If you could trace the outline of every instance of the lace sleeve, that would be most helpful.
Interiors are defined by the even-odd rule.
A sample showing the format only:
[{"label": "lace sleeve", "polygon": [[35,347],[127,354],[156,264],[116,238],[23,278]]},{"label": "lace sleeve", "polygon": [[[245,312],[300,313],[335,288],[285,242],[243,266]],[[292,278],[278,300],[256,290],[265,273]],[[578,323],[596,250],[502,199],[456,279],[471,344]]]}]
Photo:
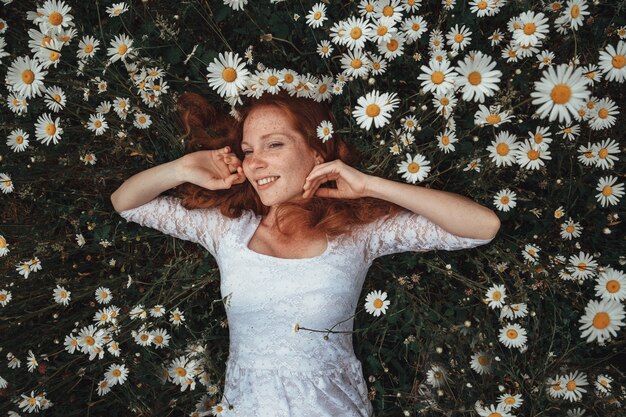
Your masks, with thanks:
[{"label": "lace sleeve", "polygon": [[494,239],[476,239],[457,236],[446,231],[441,227],[421,215],[406,210],[392,216],[386,216],[366,225],[359,233],[364,234],[362,238],[365,245],[365,253],[369,260],[389,254],[410,251],[422,252],[435,249],[456,250],[476,247],[487,243]]},{"label": "lace sleeve", "polygon": [[152,228],[177,238],[201,244],[215,257],[217,252],[220,236],[224,234],[224,217],[217,208],[205,209],[187,209],[181,205],[181,199],[170,196],[159,196],[154,199],[138,207],[120,212],[121,217],[128,221],[137,223],[143,226]]}]

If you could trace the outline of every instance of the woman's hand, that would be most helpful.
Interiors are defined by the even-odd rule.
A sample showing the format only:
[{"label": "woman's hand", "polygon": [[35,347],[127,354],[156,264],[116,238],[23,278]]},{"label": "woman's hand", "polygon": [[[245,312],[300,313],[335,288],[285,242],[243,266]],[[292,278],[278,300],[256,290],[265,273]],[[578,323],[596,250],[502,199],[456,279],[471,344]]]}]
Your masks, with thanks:
[{"label": "woman's hand", "polygon": [[[366,197],[367,184],[371,176],[363,173],[339,160],[335,160],[330,162],[320,164],[315,166],[305,180],[303,198],[307,198],[311,196],[353,199]],[[319,188],[321,184],[329,181],[335,181],[338,188]]]},{"label": "woman's hand", "polygon": [[230,148],[227,146],[217,150],[208,150],[198,151],[187,154],[180,158],[182,178],[185,182],[189,182],[210,190],[229,189],[234,184],[239,184],[245,182],[246,178],[243,172],[242,164],[235,154],[230,152]]}]

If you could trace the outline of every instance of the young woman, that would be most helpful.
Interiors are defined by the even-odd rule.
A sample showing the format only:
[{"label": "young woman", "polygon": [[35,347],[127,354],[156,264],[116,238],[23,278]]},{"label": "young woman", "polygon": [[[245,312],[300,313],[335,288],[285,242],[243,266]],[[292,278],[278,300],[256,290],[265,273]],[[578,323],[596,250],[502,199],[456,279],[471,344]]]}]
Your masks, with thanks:
[{"label": "young woman", "polygon": [[[216,113],[200,96],[188,94],[181,96],[182,119],[191,138],[186,156],[131,176],[110,196],[115,209],[123,218],[200,244],[214,256],[221,270],[221,295],[225,297],[230,336],[230,346],[223,397],[224,415],[255,417],[370,417],[373,413],[359,360],[355,356],[352,345],[353,318],[368,268],[376,257],[405,251],[452,250],[475,247],[491,241],[501,225],[495,212],[459,195],[368,175],[353,167],[359,155],[336,136],[324,143],[316,137],[316,129],[323,120],[335,120],[326,105],[283,93],[267,94],[244,105],[239,121]],[[158,194],[181,185],[183,199]],[[333,329],[330,333],[312,332],[304,329]]]}]

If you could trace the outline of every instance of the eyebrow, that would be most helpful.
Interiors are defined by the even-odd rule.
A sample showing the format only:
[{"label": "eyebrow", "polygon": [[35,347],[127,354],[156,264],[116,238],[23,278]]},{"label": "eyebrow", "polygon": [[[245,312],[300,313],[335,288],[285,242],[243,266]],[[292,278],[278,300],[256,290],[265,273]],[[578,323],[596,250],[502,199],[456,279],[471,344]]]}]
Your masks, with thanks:
[{"label": "eyebrow", "polygon": [[[274,132],[261,136],[261,138],[260,139],[264,141],[268,139],[273,136],[281,136],[286,137],[292,140],[293,138],[291,135],[285,132]],[[248,145],[249,147],[249,143],[244,141],[242,141],[241,143],[242,147],[244,145]]]}]

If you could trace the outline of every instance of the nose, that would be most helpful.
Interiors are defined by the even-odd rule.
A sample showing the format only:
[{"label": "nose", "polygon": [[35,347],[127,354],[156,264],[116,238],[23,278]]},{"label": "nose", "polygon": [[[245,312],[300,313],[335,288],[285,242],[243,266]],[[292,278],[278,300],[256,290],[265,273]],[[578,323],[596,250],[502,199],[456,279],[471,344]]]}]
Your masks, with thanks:
[{"label": "nose", "polygon": [[262,151],[257,151],[244,157],[244,162],[250,170],[254,170],[261,169],[267,166],[266,161],[263,155],[262,156]]}]

